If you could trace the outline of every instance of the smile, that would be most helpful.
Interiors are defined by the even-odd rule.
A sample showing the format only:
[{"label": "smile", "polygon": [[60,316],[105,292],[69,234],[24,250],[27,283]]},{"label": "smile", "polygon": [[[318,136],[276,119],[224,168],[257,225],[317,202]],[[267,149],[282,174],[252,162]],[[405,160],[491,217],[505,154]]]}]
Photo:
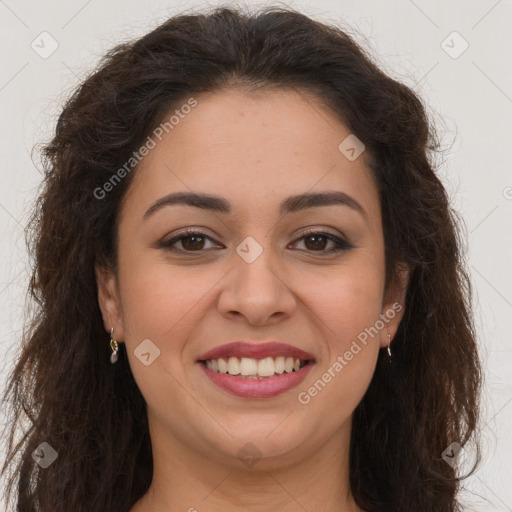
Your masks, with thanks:
[{"label": "smile", "polygon": [[[243,398],[259,399],[275,397],[286,392],[297,386],[304,380],[311,369],[315,364],[313,360],[302,361],[297,359],[284,358],[284,368],[282,372],[278,373],[283,364],[280,357],[275,358],[266,358],[258,361],[251,358],[235,358],[237,362],[231,358],[223,361],[229,371],[230,367],[235,374],[221,372],[219,368],[219,360],[208,360],[199,362],[198,365],[209,380],[222,390],[232,395]],[[261,363],[263,373],[269,373],[272,369],[272,375],[258,375]],[[241,371],[242,367],[247,374],[243,375]],[[257,361],[257,372],[254,371]],[[272,359],[272,361],[264,361],[267,359]],[[246,359],[250,362],[242,362]],[[217,369],[214,368],[217,363]]]},{"label": "smile", "polygon": [[200,355],[196,361],[205,376],[220,389],[238,397],[249,398],[270,398],[286,392],[296,386],[304,379],[316,362],[312,354],[295,346],[275,341],[256,342],[236,341],[215,347]]}]

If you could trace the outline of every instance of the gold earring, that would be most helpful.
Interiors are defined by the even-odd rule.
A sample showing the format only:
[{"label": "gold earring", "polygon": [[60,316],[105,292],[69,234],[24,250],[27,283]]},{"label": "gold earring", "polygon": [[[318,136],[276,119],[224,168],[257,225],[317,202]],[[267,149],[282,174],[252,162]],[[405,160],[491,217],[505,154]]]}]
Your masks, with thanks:
[{"label": "gold earring", "polygon": [[118,360],[118,354],[119,346],[117,341],[115,337],[113,336],[114,328],[112,327],[110,331],[110,346],[113,352],[112,353],[110,357],[110,362],[113,364],[117,362]]},{"label": "gold earring", "polygon": [[387,350],[389,357],[390,361],[391,359],[391,352],[390,348],[391,338],[390,334],[388,332],[388,343]]}]

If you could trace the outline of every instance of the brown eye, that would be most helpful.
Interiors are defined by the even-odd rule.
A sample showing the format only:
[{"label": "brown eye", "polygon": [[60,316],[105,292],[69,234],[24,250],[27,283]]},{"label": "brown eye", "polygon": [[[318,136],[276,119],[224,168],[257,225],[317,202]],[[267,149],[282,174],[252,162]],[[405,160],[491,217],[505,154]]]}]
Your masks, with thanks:
[{"label": "brown eye", "polygon": [[183,247],[187,250],[193,250],[202,249],[204,244],[205,237],[201,235],[193,235],[189,236],[181,237],[181,242]]},{"label": "brown eye", "polygon": [[[175,250],[185,252],[200,252],[204,250],[206,241],[213,241],[211,238],[201,231],[194,231],[190,230],[172,238],[159,244],[163,248],[169,250]],[[181,243],[181,247],[173,247],[179,243]]]},{"label": "brown eye", "polygon": [[[354,247],[349,242],[334,235],[329,233],[323,232],[312,231],[305,234],[296,241],[305,240],[306,249],[310,252],[331,253],[349,249]],[[330,249],[325,249],[330,241],[335,246]]]},{"label": "brown eye", "polygon": [[[304,237],[305,241],[305,244],[308,249],[315,249],[324,250],[327,242],[329,241],[326,236],[317,234],[312,234],[314,235],[309,235],[306,237]],[[312,243],[308,245],[308,241],[312,241]]]},{"label": "brown eye", "polygon": [[[322,254],[328,254],[350,249],[354,247],[349,242],[330,233],[314,231],[310,231],[295,241],[295,243],[304,239],[305,250],[308,252],[316,252]],[[170,251],[193,252],[201,252],[210,249],[204,245],[209,241],[214,242],[212,238],[200,231],[194,231],[190,230],[160,243],[160,247]],[[328,249],[329,243],[334,245]],[[181,247],[176,245],[180,243]]]}]

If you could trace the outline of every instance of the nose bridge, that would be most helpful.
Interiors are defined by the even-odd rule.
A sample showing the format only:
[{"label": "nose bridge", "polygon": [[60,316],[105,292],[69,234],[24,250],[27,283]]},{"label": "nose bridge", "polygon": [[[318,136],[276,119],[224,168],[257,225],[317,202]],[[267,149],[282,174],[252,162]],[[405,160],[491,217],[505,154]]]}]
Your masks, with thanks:
[{"label": "nose bridge", "polygon": [[281,266],[275,264],[278,259],[274,253],[270,237],[261,235],[247,236],[236,248],[236,254],[233,261],[234,268],[231,274],[231,283],[223,292],[219,305],[224,313],[235,312],[243,314],[251,323],[261,323],[276,313],[289,313],[294,304],[292,292],[286,283],[284,277],[279,275]]},{"label": "nose bridge", "polygon": [[275,280],[277,279],[276,275],[275,264],[276,259],[273,253],[272,241],[269,236],[258,235],[253,236],[247,236],[236,248],[237,258],[235,258],[235,263],[237,278],[237,282],[241,283],[243,282],[247,292],[248,285],[253,289],[272,287],[273,288],[265,291],[266,294],[273,293],[277,293]]}]

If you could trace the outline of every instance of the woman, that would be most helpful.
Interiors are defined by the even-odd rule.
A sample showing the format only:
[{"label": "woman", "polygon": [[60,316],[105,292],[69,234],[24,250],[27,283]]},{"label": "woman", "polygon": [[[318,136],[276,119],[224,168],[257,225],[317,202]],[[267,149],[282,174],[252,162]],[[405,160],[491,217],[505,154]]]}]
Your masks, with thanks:
[{"label": "woman", "polygon": [[457,452],[476,437],[481,374],[470,307],[470,284],[462,263],[457,220],[431,161],[436,139],[419,98],[408,88],[385,75],[346,33],[288,9],[268,8],[251,15],[221,7],[209,13],[173,17],[139,40],[116,47],[65,104],[53,139],[44,150],[48,170],[31,224],[30,246],[36,259],[30,289],[39,306],[6,391],[16,421],[27,412],[32,424],[18,445],[13,426],[4,471],[11,467],[10,491],[15,493],[17,511],[124,511],[135,512],[248,510],[441,512],[460,510]]}]

